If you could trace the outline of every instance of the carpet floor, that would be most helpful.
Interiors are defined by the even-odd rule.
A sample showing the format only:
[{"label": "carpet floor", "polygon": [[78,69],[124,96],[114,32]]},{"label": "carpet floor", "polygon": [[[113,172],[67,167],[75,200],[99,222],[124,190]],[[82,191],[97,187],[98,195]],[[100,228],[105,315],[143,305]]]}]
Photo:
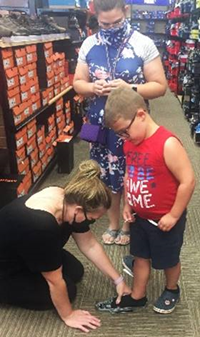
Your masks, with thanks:
[{"label": "carpet floor", "polygon": [[[200,337],[200,254],[199,250],[200,242],[200,196],[200,176],[200,149],[191,138],[189,124],[185,119],[179,101],[172,93],[168,92],[164,97],[151,101],[151,114],[157,123],[166,127],[177,134],[187,150],[195,171],[197,185],[188,209],[188,218],[184,244],[181,252],[182,270],[180,281],[181,299],[174,312],[169,315],[160,315],[153,312],[152,307],[154,302],[163,290],[164,284],[163,272],[152,270],[147,292],[148,300],[148,306],[132,313],[114,315],[96,312],[93,304],[99,300],[107,299],[115,294],[115,290],[109,281],[88,261],[83,257],[72,240],[67,243],[67,248],[82,261],[85,267],[85,274],[83,280],[78,286],[78,294],[73,307],[88,310],[101,319],[101,328],[90,332],[90,336],[103,337],[129,336],[140,337]],[[9,306],[0,305],[0,337],[76,337],[84,335],[80,331],[66,327],[54,310],[44,312],[25,310]],[[123,256],[129,253],[129,247],[113,246],[105,246],[105,250],[118,270],[123,272],[121,261]],[[71,175],[59,174],[55,168],[46,179],[42,187],[53,185],[64,186]],[[75,145],[75,168],[81,160],[89,158],[88,143],[76,140]],[[101,237],[108,224],[108,218],[104,217],[93,226],[93,231],[100,241]],[[127,282],[131,286],[131,277],[124,275]]]}]

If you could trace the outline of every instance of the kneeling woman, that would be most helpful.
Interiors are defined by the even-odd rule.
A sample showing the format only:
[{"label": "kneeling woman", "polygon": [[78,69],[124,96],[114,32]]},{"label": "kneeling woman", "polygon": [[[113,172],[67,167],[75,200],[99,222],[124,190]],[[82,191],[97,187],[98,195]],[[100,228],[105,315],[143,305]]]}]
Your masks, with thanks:
[{"label": "kneeling woman", "polygon": [[103,249],[90,230],[89,225],[102,216],[111,207],[111,198],[109,190],[99,179],[100,173],[99,166],[91,159],[80,164],[78,171],[64,189],[57,187],[48,187],[31,196],[25,196],[15,200],[0,210],[0,302],[14,305],[35,310],[43,310],[55,307],[59,315],[67,326],[78,328],[85,332],[89,331],[89,328],[94,329],[100,325],[100,320],[83,310],[73,310],[70,302],[76,297],[76,283],[81,280],[84,270],[82,264],[71,254],[63,248],[71,235],[83,254],[91,261],[107,276],[115,282],[119,302],[123,294],[131,292],[115,269]]}]

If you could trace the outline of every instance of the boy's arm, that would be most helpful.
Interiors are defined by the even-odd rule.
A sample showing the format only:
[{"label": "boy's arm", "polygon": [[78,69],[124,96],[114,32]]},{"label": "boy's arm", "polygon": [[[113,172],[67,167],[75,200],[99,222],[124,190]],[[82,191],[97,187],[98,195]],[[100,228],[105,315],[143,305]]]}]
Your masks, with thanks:
[{"label": "boy's arm", "polygon": [[190,162],[186,152],[179,140],[174,137],[170,137],[166,142],[164,148],[164,156],[165,162],[168,168],[177,180],[179,183],[175,200],[172,208],[170,212],[163,217],[161,219],[159,223],[159,228],[163,230],[170,230],[176,223],[189,203],[191,197],[194,190],[195,184],[195,179],[193,170]]}]

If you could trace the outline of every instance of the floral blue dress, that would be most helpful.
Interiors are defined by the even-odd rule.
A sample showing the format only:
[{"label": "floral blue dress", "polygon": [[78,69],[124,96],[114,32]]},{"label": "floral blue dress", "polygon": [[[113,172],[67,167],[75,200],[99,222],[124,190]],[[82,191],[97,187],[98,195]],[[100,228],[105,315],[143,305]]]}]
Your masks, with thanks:
[{"label": "floral blue dress", "polygon": [[[152,40],[136,31],[132,31],[130,26],[126,20],[123,28],[117,35],[107,36],[106,30],[101,30],[96,34],[89,37],[84,41],[80,49],[78,61],[88,65],[90,80],[93,82],[100,79],[104,79],[108,81],[113,79],[111,72],[112,68],[116,60],[116,65],[114,75],[115,80],[119,78],[131,84],[137,84],[145,82],[143,71],[143,65],[151,61],[159,55],[158,51]],[[113,193],[117,193],[123,189],[123,180],[125,173],[125,158],[123,152],[123,140],[116,135],[110,128],[107,133],[106,145],[95,143],[91,144],[90,154],[91,158],[97,161],[101,168],[101,176],[106,185],[111,189]],[[104,109],[107,97],[105,96],[95,96],[90,99],[90,103],[88,117],[90,123],[96,125],[104,125]],[[120,55],[118,55],[120,46],[123,46]]]}]

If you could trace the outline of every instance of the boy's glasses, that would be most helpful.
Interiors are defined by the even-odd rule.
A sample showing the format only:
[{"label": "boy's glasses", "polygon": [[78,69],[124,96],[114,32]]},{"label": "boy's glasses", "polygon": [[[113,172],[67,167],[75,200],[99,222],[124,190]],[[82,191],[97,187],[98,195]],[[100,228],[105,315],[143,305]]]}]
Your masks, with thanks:
[{"label": "boy's glasses", "polygon": [[117,131],[116,134],[122,138],[128,138],[130,137],[129,132],[129,130],[133,123],[136,117],[136,114],[131,121],[127,128]]}]

